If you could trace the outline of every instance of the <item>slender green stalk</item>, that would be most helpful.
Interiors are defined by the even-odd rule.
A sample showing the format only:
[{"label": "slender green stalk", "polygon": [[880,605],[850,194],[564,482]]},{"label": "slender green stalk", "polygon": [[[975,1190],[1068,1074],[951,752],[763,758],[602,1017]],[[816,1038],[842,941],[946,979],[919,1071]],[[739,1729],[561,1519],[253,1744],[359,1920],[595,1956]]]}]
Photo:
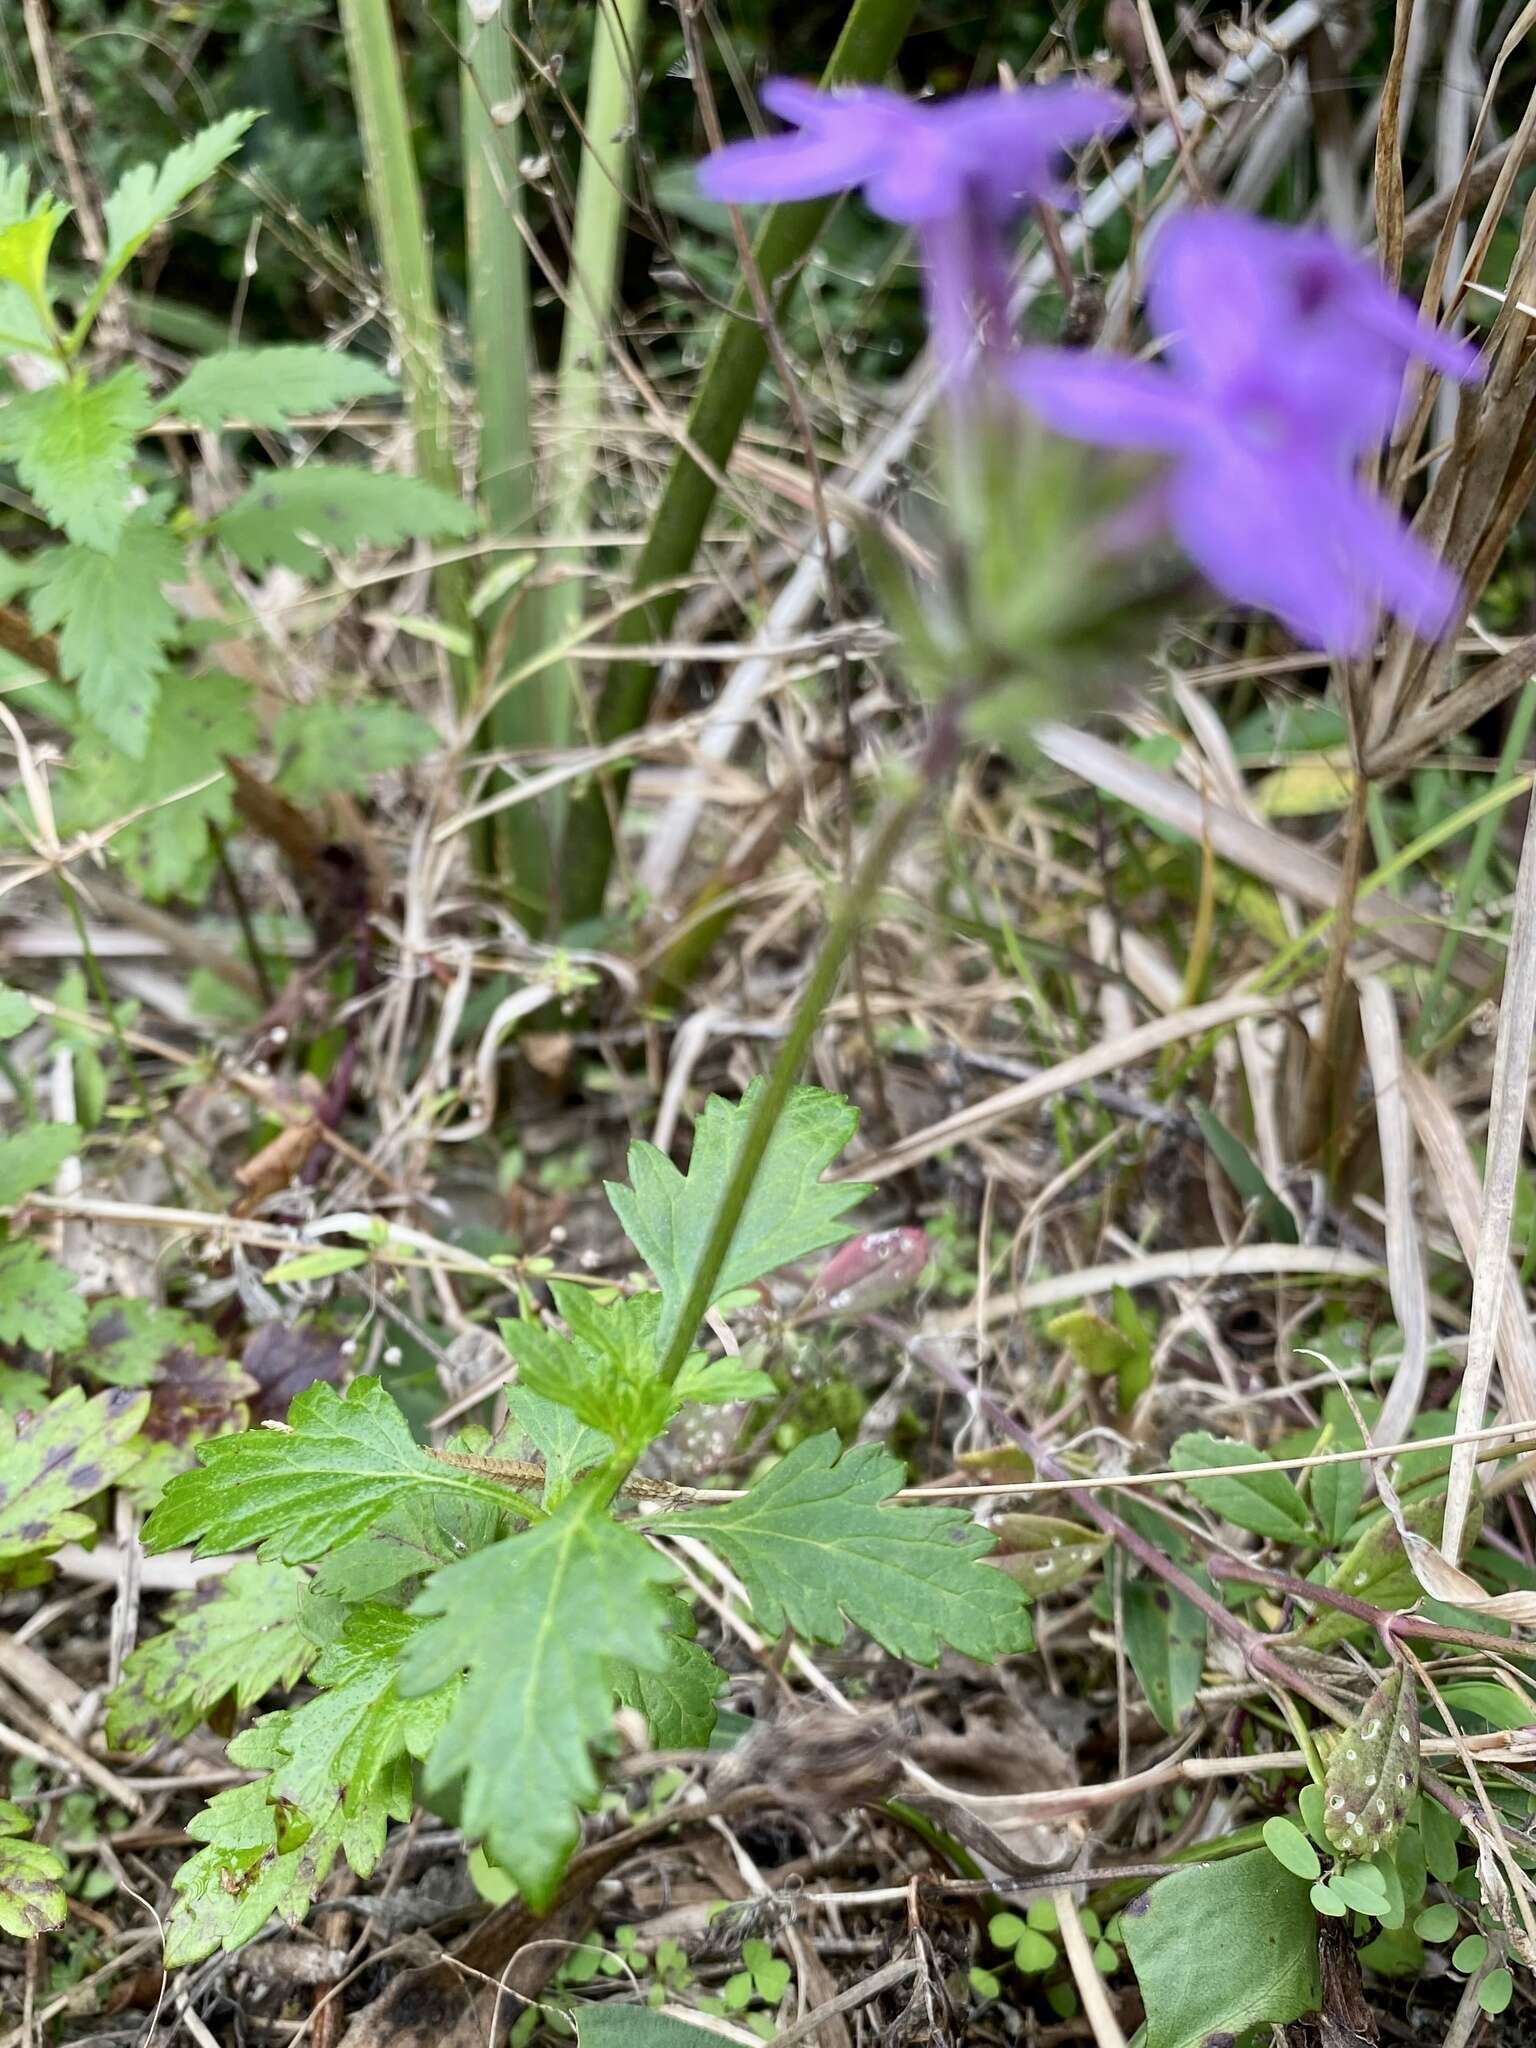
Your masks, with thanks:
[{"label": "slender green stalk", "polygon": [[[767,339],[752,312],[751,293],[743,281],[718,331],[677,452],[633,573],[632,588],[639,593],[677,582],[692,566],[716,492],[715,478],[727,464],[769,356]],[[565,910],[568,923],[597,916],[614,854],[607,799],[595,782],[572,800],[565,838]],[[825,86],[878,79],[892,63],[915,10],[916,0],[855,0],[822,80]],[[831,202],[811,202],[771,208],[754,243],[754,262],[781,318],[800,268],[831,210]],[[598,703],[597,739],[611,742],[640,727],[648,713],[658,671],[652,662],[640,657],[613,666]],[[681,595],[671,590],[632,614],[616,637],[631,646],[666,638]],[[621,801],[625,777],[613,776],[614,802]]]},{"label": "slender green stalk", "polygon": [[[460,487],[452,447],[452,411],[446,382],[431,256],[389,0],[339,0],[349,67],[363,139],[369,206],[401,353],[402,375],[415,433],[417,467],[425,480],[457,496]],[[445,623],[467,633],[469,623],[466,565],[454,562],[437,571],[434,594]],[[473,663],[459,660],[454,666],[461,698],[473,688]]]},{"label": "slender green stalk", "polygon": [[[604,390],[603,361],[618,280],[634,124],[636,55],[645,17],[645,0],[600,0],[594,11],[594,34],[564,309],[553,437],[554,463],[549,530],[556,539],[584,531],[588,524],[588,498],[595,467]],[[546,595],[550,639],[559,639],[575,630],[583,608],[582,551],[574,547],[560,550],[554,561],[561,576]],[[575,727],[577,677],[574,665],[566,662],[548,676],[549,737],[552,744],[567,744]],[[553,828],[559,831],[565,807],[562,791]]]},{"label": "slender green stalk", "polygon": [[950,769],[958,744],[952,713],[941,712],[918,764],[905,771],[906,785],[888,799],[853,878],[826,932],[756,1109],[660,1368],[660,1377],[669,1384],[681,1369],[710,1304],[741,1215],[777,1123],[799,1075],[812,1038],[836,987],[865,917],[911,825]]},{"label": "slender green stalk", "polygon": [[[1486,811],[1478,825],[1457,882],[1449,929],[1444,936],[1410,1041],[1410,1049],[1416,1057],[1433,1038],[1442,1007],[1446,985],[1453,970],[1463,932],[1483,881],[1503,817],[1502,806]],[[1536,716],[1536,680],[1528,681],[1516,701],[1491,786],[1492,791],[1500,791],[1515,778]]]},{"label": "slender green stalk", "polygon": [[[509,112],[519,101],[520,77],[515,44],[502,15],[479,22],[469,0],[460,0],[461,116],[464,169],[469,326],[479,420],[476,477],[480,501],[491,531],[502,538],[536,530],[538,489],[531,425],[534,355],[529,320],[528,251],[521,230],[523,211],[519,123]],[[539,929],[547,917],[553,868],[551,831],[539,804],[527,804],[500,817],[487,849],[489,863],[509,888],[529,924]],[[552,679],[542,674],[494,704],[486,737],[496,750],[512,752],[549,745],[553,736]],[[505,635],[504,664],[517,670],[539,651],[545,631],[541,593],[528,587],[487,612],[479,621],[486,643],[493,644],[507,602],[517,606]]]}]

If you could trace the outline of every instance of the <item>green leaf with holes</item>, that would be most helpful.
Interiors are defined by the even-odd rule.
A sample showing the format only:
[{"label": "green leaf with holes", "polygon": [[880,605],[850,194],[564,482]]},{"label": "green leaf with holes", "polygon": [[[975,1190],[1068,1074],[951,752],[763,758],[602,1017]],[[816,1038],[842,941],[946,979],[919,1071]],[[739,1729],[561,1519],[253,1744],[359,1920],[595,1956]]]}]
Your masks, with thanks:
[{"label": "green leaf with holes", "polygon": [[1398,1662],[1368,1698],[1355,1725],[1338,1736],[1327,1765],[1325,1824],[1330,1841],[1341,1856],[1365,1859],[1394,1844],[1418,1790],[1420,1731],[1416,1687],[1405,1663]]}]

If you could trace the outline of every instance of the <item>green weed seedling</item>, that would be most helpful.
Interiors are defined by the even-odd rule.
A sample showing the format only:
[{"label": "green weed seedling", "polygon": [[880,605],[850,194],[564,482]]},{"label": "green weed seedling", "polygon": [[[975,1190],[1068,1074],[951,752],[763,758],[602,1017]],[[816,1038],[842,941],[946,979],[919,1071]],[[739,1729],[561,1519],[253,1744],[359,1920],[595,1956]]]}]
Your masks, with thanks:
[{"label": "green weed seedling", "polygon": [[[306,1674],[314,1695],[297,1707],[263,1716],[230,1743],[230,1761],[258,1775],[214,1797],[188,1829],[199,1848],[178,1873],[166,1953],[177,1964],[247,1942],[273,1914],[301,1920],[339,1856],[365,1877],[417,1796],[445,1798],[490,1870],[537,1908],[552,1899],[578,1837],[581,1814],[599,1804],[617,1705],[639,1712],[661,1749],[707,1744],[726,1677],[700,1642],[668,1545],[674,1533],[697,1539],[740,1579],[760,1631],[838,1644],[851,1624],[893,1656],[932,1665],[946,1645],[982,1660],[1029,1648],[1032,1640],[1026,1593],[983,1561],[994,1540],[959,1509],[892,1505],[904,1469],[878,1445],[843,1447],[833,1431],[802,1440],[737,1498],[708,1504],[681,1488],[651,1500],[633,1468],[685,1406],[762,1398],[773,1385],[750,1366],[687,1349],[679,1325],[759,1097],[755,1087],[739,1104],[713,1099],[699,1120],[687,1173],[641,1142],[609,1200],[657,1285],[627,1297],[550,1280],[557,1321],[530,1314],[500,1326],[519,1375],[508,1404],[539,1457],[526,1465],[475,1454],[429,1455],[377,1379],[313,1387],[294,1400],[286,1427],[229,1434],[198,1446],[198,1467],[173,1477],[144,1529],[149,1549],[253,1550],[257,1558],[132,1655],[110,1709],[115,1740],[140,1744],[187,1726],[232,1690],[245,1700]],[[707,1291],[710,1302],[849,1236],[862,1187],[820,1178],[854,1132],[855,1113],[839,1098],[804,1087],[791,1094]],[[777,1972],[743,1959],[757,2001]],[[681,1362],[669,1379],[662,1363],[675,1338]]]}]

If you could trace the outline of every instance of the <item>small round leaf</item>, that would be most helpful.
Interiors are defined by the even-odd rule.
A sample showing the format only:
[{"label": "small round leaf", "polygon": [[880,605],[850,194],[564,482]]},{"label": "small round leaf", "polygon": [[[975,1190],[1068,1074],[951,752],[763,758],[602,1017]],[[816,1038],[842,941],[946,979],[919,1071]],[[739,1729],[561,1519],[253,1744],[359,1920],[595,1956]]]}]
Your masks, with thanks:
[{"label": "small round leaf", "polygon": [[1015,1965],[1024,1974],[1037,1974],[1049,1969],[1057,1958],[1057,1947],[1042,1933],[1026,1928],[1017,1945],[1014,1954]]},{"label": "small round leaf", "polygon": [[1467,1935],[1457,1946],[1452,1955],[1453,1967],[1460,1971],[1470,1974],[1480,1968],[1486,1958],[1488,1947],[1485,1937],[1479,1934]]},{"label": "small round leaf", "polygon": [[1451,1938],[1458,1928],[1460,1917],[1455,1907],[1447,1903],[1438,1903],[1427,1908],[1414,1920],[1414,1930],[1423,1941],[1442,1942]]},{"label": "small round leaf", "polygon": [[1476,1994],[1478,2003],[1484,2012],[1490,2015],[1502,2014],[1511,2002],[1513,1986],[1511,1972],[1506,1968],[1499,1968],[1490,1972],[1479,1986]]},{"label": "small round leaf", "polygon": [[1345,1902],[1334,1892],[1327,1881],[1312,1884],[1310,1895],[1311,1901],[1317,1911],[1329,1917],[1343,1918],[1349,1909]]},{"label": "small round leaf", "polygon": [[1025,1922],[1015,1914],[1004,1911],[993,1915],[988,1924],[989,1937],[996,1946],[1007,1949],[1015,1947],[1026,1929]]},{"label": "small round leaf", "polygon": [[1284,1867],[1295,1875],[1310,1882],[1321,1878],[1322,1866],[1316,1851],[1301,1830],[1285,1816],[1272,1816],[1263,1825],[1263,1838],[1269,1851]]}]

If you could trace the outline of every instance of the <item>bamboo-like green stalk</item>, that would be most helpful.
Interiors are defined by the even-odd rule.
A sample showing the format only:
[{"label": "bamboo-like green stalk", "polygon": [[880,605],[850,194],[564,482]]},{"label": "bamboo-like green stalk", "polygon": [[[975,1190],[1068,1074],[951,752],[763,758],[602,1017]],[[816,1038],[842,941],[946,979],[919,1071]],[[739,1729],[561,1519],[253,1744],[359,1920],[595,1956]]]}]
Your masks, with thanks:
[{"label": "bamboo-like green stalk", "polygon": [[[681,441],[633,573],[632,587],[637,593],[673,583],[691,569],[716,492],[714,477],[726,466],[768,358],[768,347],[744,281],[719,328]],[[564,839],[563,866],[567,922],[594,917],[601,908],[614,850],[604,790],[594,784],[572,799]],[[855,0],[821,82],[827,86],[877,79],[888,70],[915,11],[916,0]],[[832,208],[828,201],[773,207],[754,243],[754,261],[781,314],[795,278]],[[599,702],[596,725],[600,741],[614,741],[645,723],[658,672],[653,663],[638,657],[612,667]],[[616,638],[633,646],[666,638],[680,595],[671,591],[629,614]],[[624,777],[614,776],[614,800],[622,798]]]},{"label": "bamboo-like green stalk", "polygon": [[[499,539],[533,532],[537,525],[538,485],[531,422],[534,359],[529,320],[528,251],[520,228],[523,215],[519,125],[512,114],[521,88],[516,48],[502,15],[480,22],[469,0],[460,0],[461,118],[464,171],[469,325],[479,423],[475,481],[489,528]],[[531,926],[539,929],[547,917],[553,868],[552,833],[539,805],[528,803],[501,816],[488,848],[495,870]],[[500,699],[491,713],[487,738],[496,749],[511,752],[549,745],[553,735],[553,680],[546,671]],[[546,632],[540,592],[525,588],[510,601],[518,606],[507,631],[503,673],[519,670],[539,652]],[[479,620],[486,643],[495,642],[501,606]]]},{"label": "bamboo-like green stalk", "polygon": [[[1489,809],[1478,823],[1468,854],[1459,872],[1451,915],[1410,1042],[1410,1050],[1416,1057],[1433,1041],[1441,1016],[1445,989],[1504,818],[1502,809]],[[1518,772],[1536,714],[1536,681],[1526,683],[1515,705],[1489,792],[1504,790]]]},{"label": "bamboo-like green stalk", "polygon": [[[589,523],[588,499],[595,466],[604,389],[603,358],[616,293],[624,230],[639,42],[645,18],[645,0],[600,0],[596,8],[563,321],[553,435],[552,492],[547,530],[555,538],[584,531]],[[552,642],[574,634],[583,606],[580,548],[562,548],[554,560],[563,575],[546,594],[547,634]],[[551,737],[554,744],[567,743],[576,725],[577,670],[568,661],[549,674]]]},{"label": "bamboo-like green stalk", "polygon": [[[339,0],[350,75],[362,133],[370,213],[378,243],[380,263],[401,349],[402,375],[416,441],[416,465],[424,479],[457,496],[460,486],[452,448],[452,411],[445,374],[431,254],[410,131],[401,65],[388,0]],[[435,577],[435,597],[444,622],[462,632],[468,632],[467,577],[462,564],[450,564]],[[473,688],[473,663],[458,659],[454,675],[462,698]]]}]

